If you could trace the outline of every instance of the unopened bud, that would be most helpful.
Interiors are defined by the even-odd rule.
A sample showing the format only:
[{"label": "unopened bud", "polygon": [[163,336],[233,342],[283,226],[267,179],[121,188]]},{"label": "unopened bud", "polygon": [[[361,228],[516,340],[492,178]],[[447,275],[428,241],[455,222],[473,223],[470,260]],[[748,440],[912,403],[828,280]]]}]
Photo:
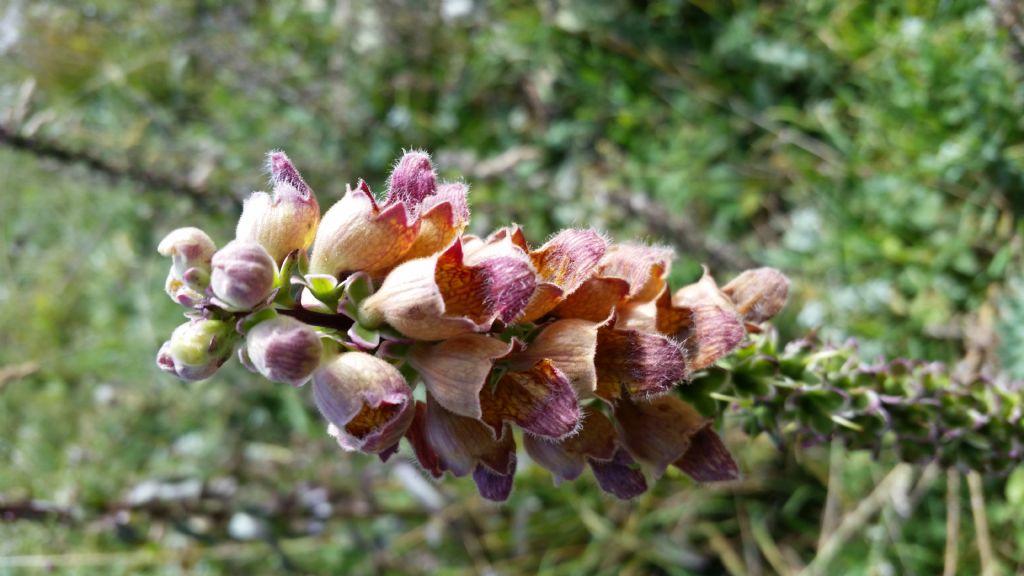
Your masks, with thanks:
[{"label": "unopened bud", "polygon": [[243,211],[236,229],[236,239],[253,241],[262,245],[277,263],[281,263],[291,251],[307,249],[312,243],[321,216],[315,195],[284,152],[277,151],[267,154],[273,188],[273,196],[263,192],[255,192],[243,203]]},{"label": "unopened bud", "polygon": [[429,155],[422,151],[411,151],[405,153],[396,164],[389,178],[387,195],[385,203],[403,201],[412,206],[418,206],[429,196],[435,194],[437,190],[436,177]]},{"label": "unopened bud", "polygon": [[[211,263],[211,259],[216,250],[216,246],[206,233],[200,229],[193,227],[186,227],[174,230],[164,237],[158,246],[158,252],[162,255],[172,258],[171,276],[195,291],[201,292],[206,289]],[[171,291],[167,293],[175,298]]]},{"label": "unopened bud", "polygon": [[197,319],[181,325],[173,332],[171,339],[163,344],[157,356],[157,364],[162,370],[175,375],[182,380],[195,381],[205,379],[212,375],[231,355],[237,335],[232,325],[223,321],[207,319]]},{"label": "unopened bud", "polygon": [[278,316],[255,325],[246,335],[246,345],[249,361],[258,372],[271,381],[299,386],[305,383],[319,366],[323,347],[319,337],[315,331],[305,324],[291,317],[285,316]]},{"label": "unopened bud", "polygon": [[201,303],[204,298],[204,295],[192,288],[180,278],[176,276],[173,269],[168,274],[165,284],[165,291],[172,300],[182,306],[189,308],[195,307]]},{"label": "unopened bud", "polygon": [[745,271],[724,286],[722,290],[733,302],[737,311],[746,322],[757,324],[768,320],[775,316],[784,306],[787,300],[790,281],[784,274],[773,268],[764,267]]},{"label": "unopened bud", "polygon": [[238,310],[250,310],[267,301],[273,289],[276,271],[276,266],[272,258],[263,247],[255,242],[234,240],[214,255],[212,261],[211,287],[215,296],[230,308]]}]

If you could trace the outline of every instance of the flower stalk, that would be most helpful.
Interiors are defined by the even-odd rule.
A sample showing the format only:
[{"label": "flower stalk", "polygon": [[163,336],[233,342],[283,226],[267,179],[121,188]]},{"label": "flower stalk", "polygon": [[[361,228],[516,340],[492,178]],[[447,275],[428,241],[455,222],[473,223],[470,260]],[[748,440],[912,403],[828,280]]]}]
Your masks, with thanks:
[{"label": "flower stalk", "polygon": [[893,454],[897,459],[914,464],[937,462],[943,466],[1000,475],[1013,469],[1024,454],[1024,398],[1021,383],[1009,383],[980,377],[966,382],[957,381],[943,364],[898,359],[890,361],[867,362],[859,358],[854,342],[834,347],[811,338],[794,341],[779,350],[775,332],[752,336],[747,343],[715,368],[696,374],[689,386],[678,388],[678,394],[708,417],[724,413],[734,414],[749,435],[768,434],[780,445],[796,443],[804,446],[839,439],[850,449]]},{"label": "flower stalk", "polygon": [[390,458],[405,445],[428,475],[471,476],[484,499],[508,499],[522,452],[551,473],[555,483],[578,478],[588,469],[603,490],[621,499],[634,498],[672,466],[700,483],[734,480],[742,473],[716,429],[723,411],[740,413],[748,431],[813,443],[837,435],[853,447],[879,451],[890,446],[911,463],[928,460],[980,470],[1001,470],[1019,458],[1024,435],[1019,424],[1023,404],[1016,390],[985,381],[955,386],[937,365],[896,362],[883,365],[860,365],[849,347],[830,348],[802,340],[779,351],[768,323],[786,304],[790,279],[771,267],[747,270],[721,286],[708,270],[691,284],[673,287],[668,279],[675,253],[666,247],[613,242],[593,230],[567,229],[536,246],[518,226],[503,227],[484,237],[464,233],[469,223],[466,183],[439,182],[429,155],[415,150],[399,158],[380,199],[361,180],[321,216],[315,195],[283,151],[268,155],[274,194],[254,193],[246,203],[233,240],[219,249],[204,231],[188,227],[171,232],[157,250],[172,260],[165,291],[188,319],[157,352],[158,368],[189,382],[211,377],[232,355],[271,382],[310,389],[327,431],[341,449]]}]

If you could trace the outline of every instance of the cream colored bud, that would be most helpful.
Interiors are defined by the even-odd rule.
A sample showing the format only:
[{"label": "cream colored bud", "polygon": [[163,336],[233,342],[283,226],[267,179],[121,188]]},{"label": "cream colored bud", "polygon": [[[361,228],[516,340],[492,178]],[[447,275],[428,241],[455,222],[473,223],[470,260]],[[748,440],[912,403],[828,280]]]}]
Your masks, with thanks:
[{"label": "cream colored bud", "polygon": [[157,249],[160,254],[172,258],[172,272],[177,279],[184,281],[186,272],[193,267],[209,272],[211,263],[211,259],[216,250],[216,246],[210,237],[201,229],[193,227],[185,227],[174,230],[164,237]]},{"label": "cream colored bud", "polygon": [[261,244],[279,265],[291,251],[307,249],[312,243],[321,216],[315,195],[283,152],[271,152],[268,156],[273,192],[272,196],[264,192],[255,192],[243,203],[243,211],[236,229],[236,239],[252,241]]}]

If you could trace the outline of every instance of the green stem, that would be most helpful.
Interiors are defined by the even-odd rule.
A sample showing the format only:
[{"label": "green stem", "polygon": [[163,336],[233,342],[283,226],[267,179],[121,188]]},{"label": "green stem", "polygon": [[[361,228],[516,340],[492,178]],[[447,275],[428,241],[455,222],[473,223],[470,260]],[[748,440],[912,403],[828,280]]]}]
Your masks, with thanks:
[{"label": "green stem", "polygon": [[969,382],[955,382],[942,364],[897,360],[869,364],[858,359],[854,346],[830,347],[808,339],[795,342],[778,351],[773,334],[755,336],[750,343],[714,369],[698,374],[689,385],[680,386],[680,394],[706,414],[720,413],[725,407],[739,416],[749,434],[767,433],[780,442],[818,443],[837,438],[851,449],[894,452],[902,461],[913,463],[936,461],[943,465],[991,473],[1008,473],[1024,453],[1024,396],[1019,385],[996,382],[980,378]]}]

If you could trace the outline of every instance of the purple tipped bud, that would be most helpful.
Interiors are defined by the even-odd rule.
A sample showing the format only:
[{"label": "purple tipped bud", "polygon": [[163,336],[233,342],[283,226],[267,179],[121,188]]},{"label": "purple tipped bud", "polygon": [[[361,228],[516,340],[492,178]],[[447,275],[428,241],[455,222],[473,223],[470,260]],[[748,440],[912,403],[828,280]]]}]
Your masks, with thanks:
[{"label": "purple tipped bud", "polygon": [[215,296],[229,307],[238,310],[247,310],[252,309],[266,302],[272,292],[276,273],[276,266],[274,261],[264,248],[256,242],[234,240],[215,254],[212,259],[211,287]]},{"label": "purple tipped bud", "polygon": [[166,372],[173,374],[182,380],[193,381],[202,380],[212,375],[231,355],[237,335],[230,323],[207,319],[197,319],[181,325],[173,332],[171,339],[163,344],[157,356],[157,365]]},{"label": "purple tipped bud", "polygon": [[435,194],[437,190],[436,177],[429,155],[421,151],[411,151],[404,154],[394,168],[389,178],[386,204],[403,201],[412,206],[418,206],[429,196]]},{"label": "purple tipped bud", "polygon": [[278,316],[255,325],[246,335],[246,347],[249,359],[252,365],[258,372],[271,381],[299,386],[305,383],[319,366],[323,347],[317,333],[307,325],[293,318],[286,316]]},{"label": "purple tipped bud", "polygon": [[285,154],[279,151],[268,154],[267,160],[273,188],[272,195],[262,192],[254,192],[243,204],[243,210],[236,229],[236,239],[259,242],[277,263],[282,262],[288,254],[296,250],[304,250],[311,245],[320,219],[319,206],[312,190]]},{"label": "purple tipped bud", "polygon": [[271,174],[271,181],[274,186],[275,195],[280,197],[284,195],[296,195],[301,199],[308,199],[313,191],[304,180],[299,172],[284,152],[274,151],[266,155]]}]

